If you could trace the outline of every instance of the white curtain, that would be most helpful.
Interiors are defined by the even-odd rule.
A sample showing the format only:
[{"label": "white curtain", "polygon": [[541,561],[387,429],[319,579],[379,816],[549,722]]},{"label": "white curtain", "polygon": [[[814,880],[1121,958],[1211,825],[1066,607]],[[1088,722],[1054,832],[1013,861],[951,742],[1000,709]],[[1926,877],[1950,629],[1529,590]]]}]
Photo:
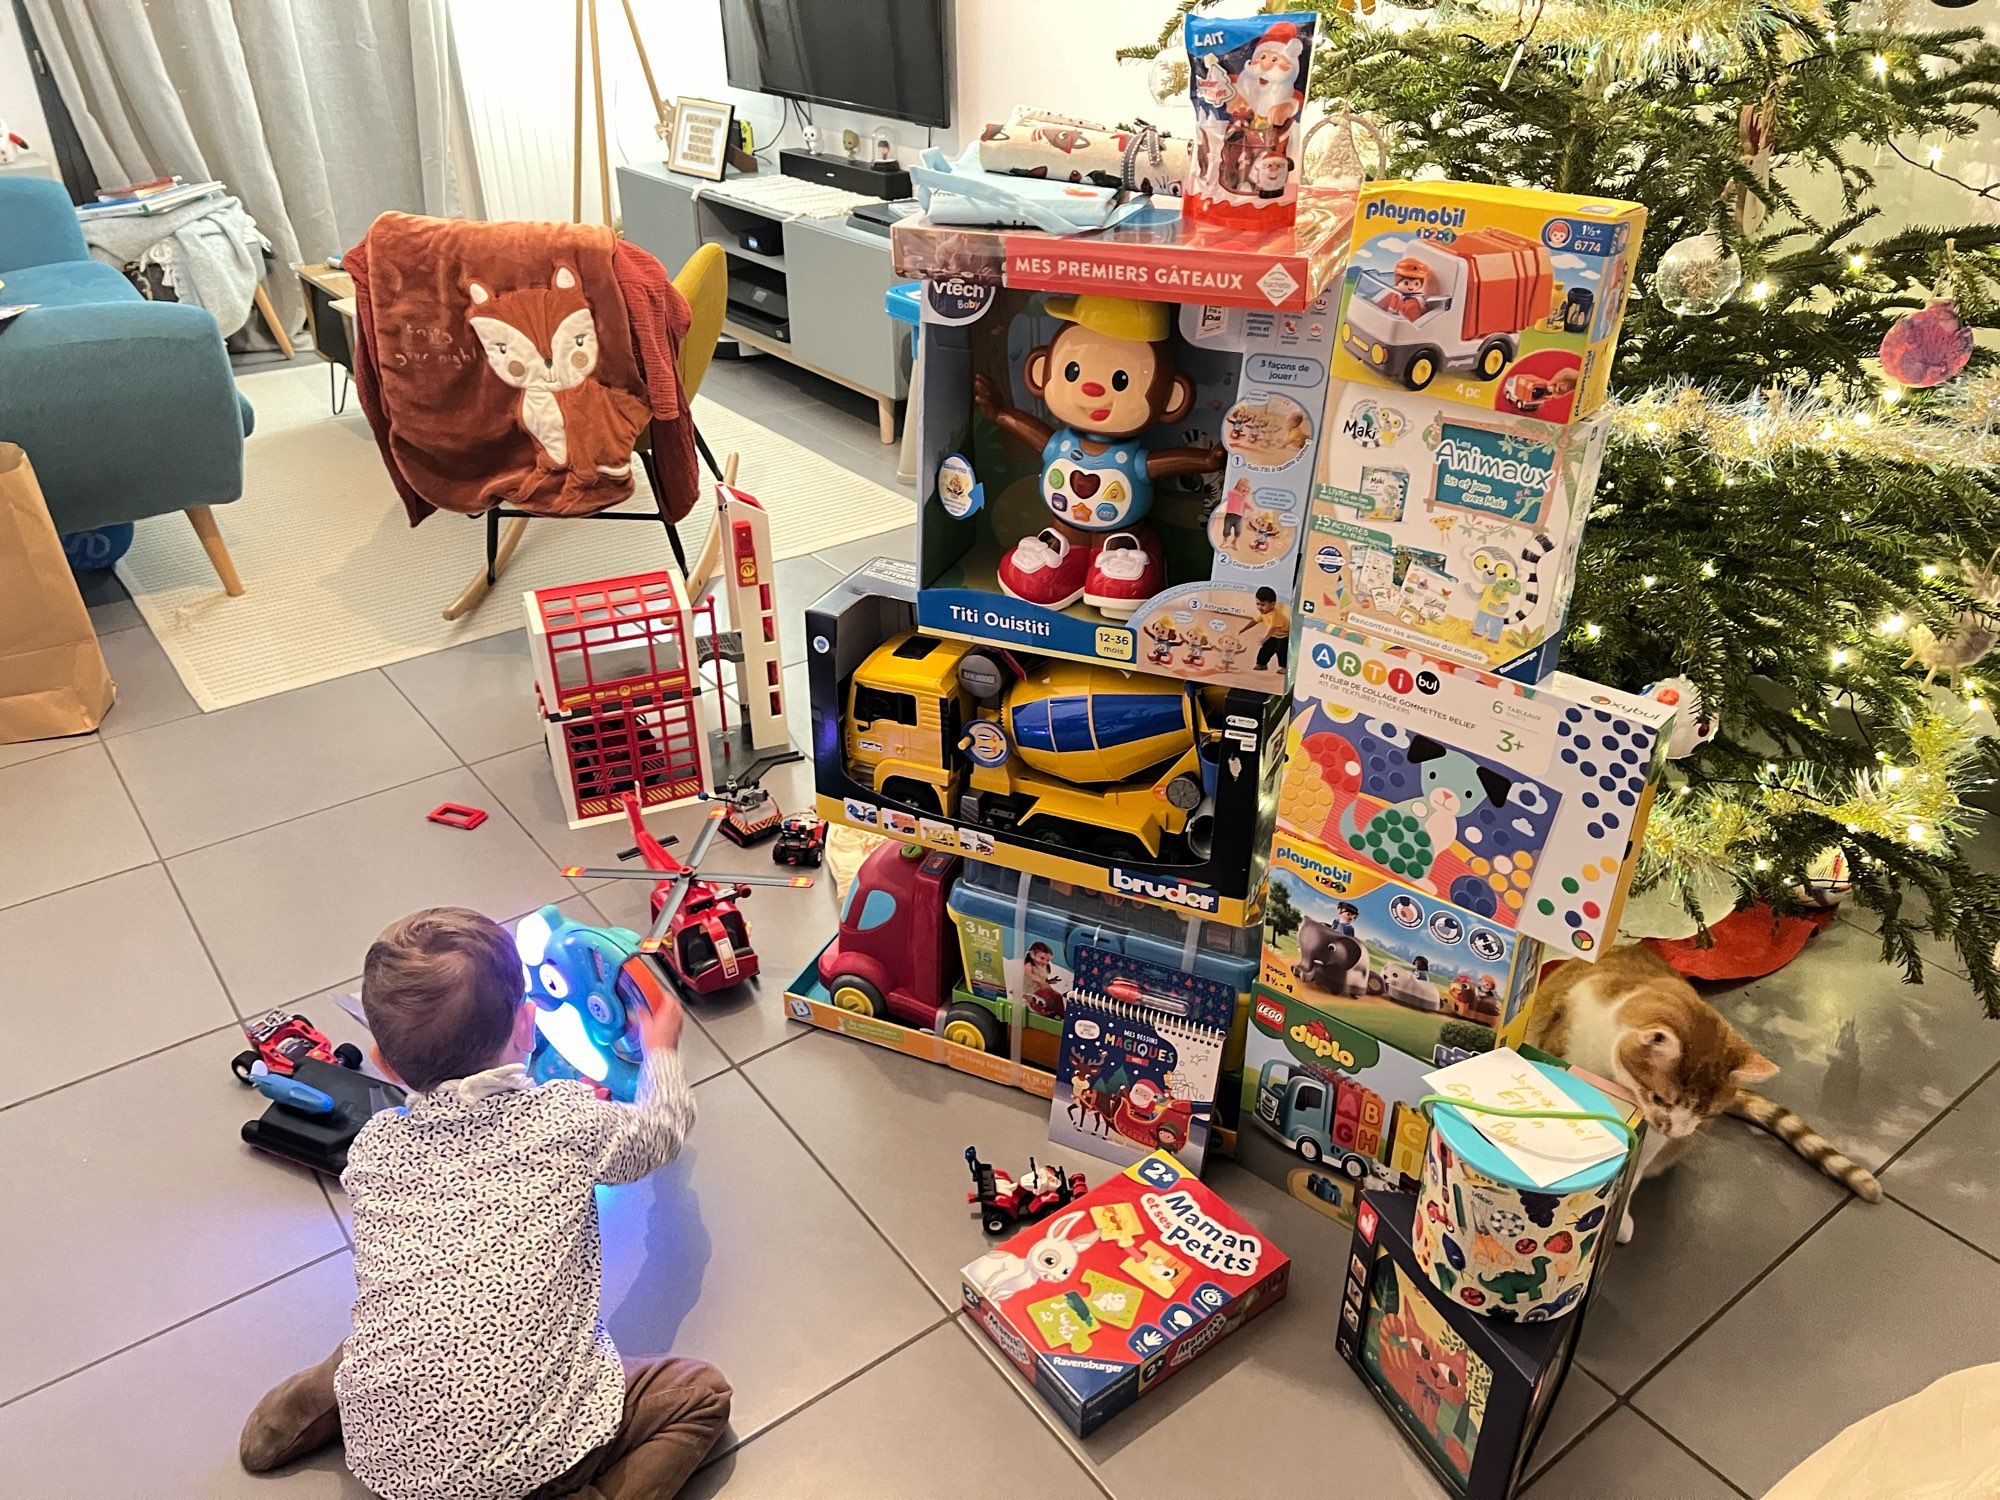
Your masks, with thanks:
[{"label": "white curtain", "polygon": [[279,265],[268,284],[282,316],[295,328],[304,312],[292,264],[320,260],[355,243],[378,212],[391,209],[447,215],[478,214],[444,0],[86,0],[25,0],[43,51],[98,177],[109,187],[166,174],[225,182],[272,242]]}]

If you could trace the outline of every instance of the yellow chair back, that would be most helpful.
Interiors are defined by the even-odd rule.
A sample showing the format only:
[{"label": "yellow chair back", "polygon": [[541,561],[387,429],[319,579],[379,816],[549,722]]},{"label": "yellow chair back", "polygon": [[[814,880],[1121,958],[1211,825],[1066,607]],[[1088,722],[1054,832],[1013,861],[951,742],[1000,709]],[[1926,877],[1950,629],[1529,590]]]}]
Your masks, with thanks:
[{"label": "yellow chair back", "polygon": [[686,398],[691,400],[697,392],[713,359],[726,311],[728,274],[726,257],[720,245],[708,243],[699,247],[673,278],[674,284],[690,305],[692,315],[689,331],[682,344],[680,356],[680,376]]}]

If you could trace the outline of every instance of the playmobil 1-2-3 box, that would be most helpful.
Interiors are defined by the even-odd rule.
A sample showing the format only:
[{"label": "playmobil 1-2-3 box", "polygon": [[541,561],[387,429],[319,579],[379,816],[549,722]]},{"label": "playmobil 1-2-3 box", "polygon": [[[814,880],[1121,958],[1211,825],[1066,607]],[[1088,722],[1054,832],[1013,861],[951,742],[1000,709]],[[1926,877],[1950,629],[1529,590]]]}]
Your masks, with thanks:
[{"label": "playmobil 1-2-3 box", "polygon": [[824,595],[807,614],[815,782],[820,813],[831,820],[1119,896],[1151,901],[1240,926],[1255,919],[1275,814],[1277,758],[1286,709],[1284,698],[1177,682],[1113,668],[978,647],[916,628],[916,599],[906,570],[878,561]]},{"label": "playmobil 1-2-3 box", "polygon": [[1602,405],[1646,215],[1641,205],[1499,186],[1448,182],[1382,181],[1364,184],[1357,201],[1348,267],[1341,290],[1335,377],[1408,392],[1424,391],[1459,405],[1562,424],[1589,417]]},{"label": "playmobil 1-2-3 box", "polygon": [[1566,427],[1462,409],[1423,395],[1390,394],[1355,382],[1338,383],[1329,402],[1302,568],[1300,612],[1310,623],[1352,629],[1496,670],[1560,635],[1575,579],[1576,561],[1606,438],[1607,416]]},{"label": "playmobil 1-2-3 box", "polygon": [[1074,1433],[1085,1436],[1286,1295],[1290,1258],[1169,1154],[1157,1151],[1100,1184],[1061,1213],[1029,1226],[963,1268],[963,1303],[976,1323]]},{"label": "playmobil 1-2-3 box", "polygon": [[[1010,277],[1007,285],[927,281],[922,325],[918,624],[928,632],[1195,681],[1280,693],[1287,677],[1291,611],[1332,349],[1333,311],[1317,292],[1300,310],[1158,300],[1097,290],[1083,277],[1071,293],[1025,292]],[[1181,251],[1197,262],[1210,251],[1196,244]]]},{"label": "playmobil 1-2-3 box", "polygon": [[1541,939],[1557,954],[1591,956],[1614,935],[1662,764],[1673,707],[1557,672],[1532,687],[1412,648],[1392,646],[1348,632],[1305,631],[1279,809],[1281,828],[1352,863],[1449,902],[1491,925]]}]

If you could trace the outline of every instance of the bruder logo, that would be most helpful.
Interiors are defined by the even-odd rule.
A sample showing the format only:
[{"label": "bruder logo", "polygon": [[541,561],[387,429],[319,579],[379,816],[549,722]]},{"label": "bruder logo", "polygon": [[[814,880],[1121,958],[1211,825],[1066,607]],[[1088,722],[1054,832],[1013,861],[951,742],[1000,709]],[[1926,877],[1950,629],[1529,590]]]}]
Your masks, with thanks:
[{"label": "bruder logo", "polygon": [[1211,888],[1189,882],[1183,879],[1163,880],[1113,867],[1110,876],[1113,891],[1122,894],[1137,895],[1164,901],[1196,911],[1211,912],[1219,910],[1220,894]]}]

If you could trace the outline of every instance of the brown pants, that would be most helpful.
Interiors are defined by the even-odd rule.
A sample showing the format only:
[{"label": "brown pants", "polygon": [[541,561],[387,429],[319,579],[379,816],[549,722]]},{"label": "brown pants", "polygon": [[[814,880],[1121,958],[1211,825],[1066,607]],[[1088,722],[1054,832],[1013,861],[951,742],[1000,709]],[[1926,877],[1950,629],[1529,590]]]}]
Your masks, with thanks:
[{"label": "brown pants", "polygon": [[[529,1500],[551,1500],[572,1496],[582,1500],[672,1500],[713,1447],[727,1424],[732,1393],[727,1381],[712,1367],[696,1360],[625,1360],[626,1386],[622,1421],[614,1436],[564,1474],[535,1490]],[[292,1377],[268,1393],[253,1412],[240,1437],[240,1457],[244,1468],[258,1473],[293,1462],[337,1439],[340,1431],[334,1380],[344,1345],[318,1365]]]}]

